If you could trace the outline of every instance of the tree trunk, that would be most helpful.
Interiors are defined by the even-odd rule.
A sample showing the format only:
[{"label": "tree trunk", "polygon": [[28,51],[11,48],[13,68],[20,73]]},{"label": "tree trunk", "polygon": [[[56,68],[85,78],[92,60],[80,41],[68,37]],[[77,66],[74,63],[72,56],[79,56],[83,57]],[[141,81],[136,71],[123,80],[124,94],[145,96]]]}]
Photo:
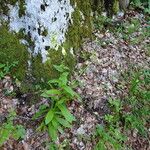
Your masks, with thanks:
[{"label": "tree trunk", "polygon": [[27,77],[30,76],[38,82],[42,81],[46,81],[57,76],[57,72],[53,68],[53,64],[59,64],[64,63],[72,69],[75,63],[75,55],[77,50],[80,46],[83,38],[91,36],[92,26],[92,11],[96,11],[100,13],[104,8],[104,4],[109,15],[111,14],[112,6],[112,0],[105,0],[105,3],[101,0],[48,0],[2,0],[0,3],[0,11],[1,15],[0,24],[1,33],[0,38],[0,63],[5,63],[7,62],[11,64],[15,61],[19,61],[19,67],[14,71],[15,75],[18,79],[22,81],[26,81]]}]

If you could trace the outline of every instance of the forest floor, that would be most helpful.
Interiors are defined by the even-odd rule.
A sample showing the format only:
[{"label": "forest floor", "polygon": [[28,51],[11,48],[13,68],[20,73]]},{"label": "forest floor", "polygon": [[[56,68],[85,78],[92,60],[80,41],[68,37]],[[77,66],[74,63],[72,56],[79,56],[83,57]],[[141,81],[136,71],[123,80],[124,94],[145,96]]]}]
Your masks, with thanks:
[{"label": "forest floor", "polygon": [[[129,11],[125,19],[113,23],[103,18],[97,18],[97,22],[95,22],[95,31],[93,32],[94,38],[86,40],[82,48],[81,54],[78,57],[78,61],[74,75],[72,78],[78,81],[79,85],[75,90],[82,96],[82,102],[72,101],[68,106],[70,110],[74,115],[76,119],[71,129],[66,129],[64,134],[60,135],[57,144],[65,150],[93,150],[99,138],[94,138],[95,129],[98,124],[102,125],[107,124],[107,122],[104,116],[111,113],[111,109],[108,102],[111,99],[125,100],[129,95],[132,75],[133,75],[140,70],[150,70],[150,22],[148,22],[148,17],[139,12]],[[47,133],[39,133],[35,131],[39,121],[34,121],[31,119],[34,113],[36,112],[40,105],[46,103],[47,99],[41,99],[40,103],[29,105],[26,102],[22,103],[22,99],[15,98],[6,93],[12,93],[14,89],[13,83],[10,77],[6,76],[3,80],[0,81],[0,122],[4,122],[10,108],[15,108],[17,115],[15,122],[23,125],[26,129],[26,133],[24,139],[19,141],[16,141],[11,138],[3,145],[2,150],[43,150],[48,149],[49,143],[49,138]],[[136,130],[132,129],[126,133],[128,137],[125,144],[135,150],[150,150],[149,133],[147,138],[141,136]],[[105,26],[99,28],[98,24],[103,21]],[[149,128],[150,123],[146,123],[147,128]],[[146,86],[150,89],[150,85]],[[128,107],[122,109],[129,109]],[[22,98],[27,96],[23,95]]]}]

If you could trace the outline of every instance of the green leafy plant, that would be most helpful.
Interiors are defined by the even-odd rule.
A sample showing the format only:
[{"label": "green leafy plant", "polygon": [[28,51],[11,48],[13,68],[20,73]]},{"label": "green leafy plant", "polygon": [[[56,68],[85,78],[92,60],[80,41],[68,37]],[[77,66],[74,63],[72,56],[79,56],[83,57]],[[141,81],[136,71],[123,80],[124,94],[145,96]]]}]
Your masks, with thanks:
[{"label": "green leafy plant", "polygon": [[47,149],[52,150],[61,150],[70,149],[69,142],[71,142],[67,139],[65,139],[65,140],[58,144],[57,145],[53,142],[48,142],[47,145]]},{"label": "green leafy plant", "polygon": [[19,62],[13,62],[12,64],[8,64],[8,62],[5,64],[0,63],[0,79],[5,78],[3,77],[10,73],[10,70],[15,67],[18,63]]},{"label": "green leafy plant", "polygon": [[22,140],[25,134],[25,130],[23,126],[21,125],[14,125],[13,121],[16,116],[16,114],[13,110],[12,113],[11,111],[7,118],[7,121],[4,123],[0,125],[0,146],[2,146],[10,137],[15,139],[16,140],[20,139],[21,138]]},{"label": "green leafy plant", "polygon": [[122,132],[122,127],[120,126],[121,120],[121,115],[120,115],[123,108],[122,109],[122,104],[120,100],[116,100],[110,99],[109,101],[109,105],[111,110],[111,114],[106,114],[104,117],[104,119],[106,123],[106,125],[102,126],[103,125],[98,125],[96,131],[97,135],[99,138],[99,140],[95,148],[95,150],[105,150],[109,149],[116,150],[121,150],[125,149],[125,147],[124,142],[126,141],[126,137]]},{"label": "green leafy plant", "polygon": [[58,132],[61,133],[63,133],[63,128],[71,128],[71,125],[74,120],[75,122],[75,117],[71,114],[67,107],[67,102],[76,98],[80,98],[79,97],[76,92],[74,92],[72,88],[69,85],[68,77],[69,75],[69,68],[63,65],[63,64],[59,66],[54,65],[54,67],[60,74],[59,78],[57,79],[50,80],[48,83],[50,85],[50,89],[48,90],[44,90],[44,91],[41,96],[49,99],[50,101],[50,109],[48,106],[44,106],[44,104],[40,109],[40,111],[33,117],[36,118],[44,114],[45,116],[44,120],[39,128],[40,129],[46,129],[48,132],[52,140],[52,141],[56,141],[58,136]]},{"label": "green leafy plant", "polygon": [[150,117],[149,118],[150,111],[149,106],[150,108],[150,90],[149,92],[150,86],[150,70],[143,70],[145,71],[141,71],[131,74],[129,82],[130,85],[129,92],[128,96],[123,100],[115,99],[110,99],[109,102],[109,107],[111,111],[111,113],[104,116],[105,126],[99,125],[96,130],[96,134],[99,139],[99,140],[95,148],[97,150],[103,150],[112,149],[117,150],[126,149],[125,147],[125,143],[127,139],[127,132],[128,130],[133,131],[131,130],[136,130],[140,136],[148,137],[147,132],[148,134],[148,128],[147,128]]},{"label": "green leafy plant", "polygon": [[124,103],[125,106],[128,106],[128,111],[125,111],[123,115],[124,115],[125,123],[126,128],[130,128],[135,129],[139,132],[139,134],[146,136],[147,134],[148,129],[146,128],[146,124],[147,124],[150,118],[149,116],[150,112],[149,108],[150,104],[150,90],[149,92],[150,84],[150,70],[143,70],[145,71],[140,71],[134,74],[132,78],[130,83],[131,85],[130,89],[130,93],[127,99]]},{"label": "green leafy plant", "polygon": [[116,150],[122,150],[126,147],[122,144],[126,139],[126,137],[121,133],[120,129],[114,128],[113,127],[109,128],[99,125],[98,125],[96,129],[96,134],[99,138],[99,140],[95,148],[95,150],[109,150],[107,149]]},{"label": "green leafy plant", "polygon": [[136,7],[141,9],[145,11],[143,12],[150,14],[150,1],[148,0],[132,0],[133,3]]},{"label": "green leafy plant", "polygon": [[111,23],[111,19],[105,16],[101,15],[98,16],[98,17],[94,19],[94,28],[100,30],[101,31],[106,30],[106,26],[107,28]]}]

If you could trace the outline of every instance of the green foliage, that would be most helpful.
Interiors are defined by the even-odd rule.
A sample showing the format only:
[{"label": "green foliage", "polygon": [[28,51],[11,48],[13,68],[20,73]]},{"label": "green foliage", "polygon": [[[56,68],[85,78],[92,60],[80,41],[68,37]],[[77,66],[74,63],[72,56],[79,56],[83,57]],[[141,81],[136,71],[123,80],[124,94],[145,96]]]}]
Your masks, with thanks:
[{"label": "green foliage", "polygon": [[116,150],[123,150],[125,146],[124,147],[122,143],[126,140],[126,137],[121,133],[120,129],[115,128],[111,127],[107,128],[100,125],[98,125],[96,131],[97,136],[100,138],[100,139],[97,144],[95,148],[95,150],[105,150],[109,149]]},{"label": "green foliage", "polygon": [[122,110],[122,105],[120,100],[114,100],[110,99],[109,102],[110,107],[112,112],[111,114],[106,114],[104,117],[105,123],[106,121],[106,126],[103,126],[105,127],[99,125],[97,128],[97,135],[100,139],[95,149],[98,150],[105,150],[109,149],[116,150],[123,150],[125,147],[124,142],[126,141],[126,137],[122,132],[122,128],[120,126],[120,114]]},{"label": "green foliage", "polygon": [[40,129],[47,129],[52,141],[56,141],[58,136],[58,132],[63,133],[63,128],[71,128],[71,125],[74,120],[75,122],[75,119],[73,115],[70,112],[67,107],[67,102],[74,99],[79,97],[76,92],[74,92],[72,88],[69,85],[68,77],[69,73],[69,68],[63,65],[57,66],[58,65],[54,65],[54,68],[61,73],[58,79],[54,79],[49,81],[48,84],[49,84],[51,89],[49,90],[44,90],[44,91],[41,96],[47,98],[49,98],[51,104],[50,108],[47,106],[41,106],[40,111],[36,114],[35,114],[34,118],[36,118],[42,115],[45,115],[45,119],[44,120],[39,128]]},{"label": "green foliage", "polygon": [[141,136],[148,137],[148,123],[150,119],[149,115],[150,113],[150,90],[149,92],[150,86],[150,70],[143,70],[145,71],[140,71],[136,73],[133,73],[131,77],[130,78],[130,88],[128,97],[125,98],[125,100],[119,100],[115,99],[115,100],[111,99],[109,100],[109,104],[111,112],[110,114],[106,114],[104,117],[106,124],[103,128],[103,126],[98,126],[96,131],[97,135],[98,138],[99,136],[99,141],[96,146],[95,150],[103,150],[112,149],[117,150],[126,149],[124,144],[127,138],[127,131],[130,130],[137,130],[139,135]]},{"label": "green foliage", "polygon": [[[65,57],[62,53],[62,47],[60,46],[58,50],[52,49],[48,50],[48,55],[49,59],[44,63],[42,63],[42,58],[40,54],[32,58],[32,66],[33,68],[31,74],[36,78],[36,82],[42,84],[43,84],[47,83],[48,80],[56,78],[59,76],[59,72],[55,69],[54,69],[53,65],[61,65],[59,64],[64,63],[70,70],[70,72],[72,72],[74,68],[75,62],[75,57],[70,53],[70,49],[66,47],[65,50],[66,50],[66,54]],[[44,80],[44,83],[43,82]]]},{"label": "green foliage", "polygon": [[[129,18],[129,20],[123,23],[116,24],[114,29],[113,27],[111,30],[111,32],[117,36],[119,36],[121,34],[123,39],[132,45],[140,44],[145,40],[149,38],[150,34],[149,21],[148,23],[149,18],[147,18],[147,26],[141,26],[142,22],[142,20],[135,18]],[[145,50],[148,56],[149,54],[149,44],[145,45],[143,45],[143,47]],[[137,36],[135,36],[136,31],[137,32],[138,32],[142,33]]]},{"label": "green foliage", "polygon": [[7,121],[4,123],[0,125],[0,146],[2,146],[10,137],[15,139],[16,140],[20,139],[21,138],[22,140],[25,134],[25,130],[22,125],[14,125],[13,121],[16,116],[16,114],[13,110],[12,113],[11,111],[8,117],[7,116]]},{"label": "green foliage", "polygon": [[146,127],[146,125],[150,119],[149,115],[150,113],[150,108],[149,110],[150,104],[150,90],[149,92],[150,86],[150,70],[146,70],[142,71],[135,73],[131,80],[130,94],[126,101],[124,102],[125,104],[128,108],[124,113],[123,116],[125,120],[125,124],[126,128],[128,128],[137,129],[138,133],[144,136],[147,136],[148,130]]},{"label": "green foliage", "polygon": [[11,69],[15,67],[17,67],[15,66],[19,63],[17,62],[13,62],[12,64],[8,64],[8,62],[5,64],[0,63],[0,80],[5,76],[10,73]]},{"label": "green foliage", "polygon": [[66,139],[60,143],[56,145],[54,142],[50,142],[50,144],[48,141],[47,145],[47,149],[52,150],[66,150],[64,149],[70,150],[71,149],[69,145],[69,140]]},{"label": "green foliage", "polygon": [[111,19],[105,16],[101,15],[100,15],[95,19],[94,20],[94,25],[95,29],[97,29],[103,32],[105,29],[106,31],[105,27],[108,27],[111,23]]},{"label": "green foliage", "polygon": [[145,10],[143,11],[149,14],[150,14],[150,1],[148,0],[132,0],[135,6],[139,8]]}]

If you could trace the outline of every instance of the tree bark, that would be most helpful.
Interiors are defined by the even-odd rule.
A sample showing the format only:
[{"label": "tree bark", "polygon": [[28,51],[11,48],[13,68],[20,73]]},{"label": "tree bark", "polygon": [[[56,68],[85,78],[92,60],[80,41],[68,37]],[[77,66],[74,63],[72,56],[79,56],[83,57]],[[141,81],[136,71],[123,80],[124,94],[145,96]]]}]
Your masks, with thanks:
[{"label": "tree bark", "polygon": [[[51,0],[12,0],[2,0],[0,3],[0,15],[2,19],[0,19],[0,27],[7,29],[7,32],[15,32],[15,39],[13,43],[10,47],[6,46],[10,43],[6,43],[6,45],[1,46],[0,42],[0,52],[4,52],[0,54],[0,63],[6,63],[2,60],[8,61],[11,65],[12,61],[16,61],[19,59],[13,56],[22,54],[19,49],[15,49],[14,46],[15,45],[22,41],[18,47],[23,43],[26,47],[26,51],[28,54],[28,58],[22,61],[28,65],[27,70],[24,71],[25,67],[21,68],[17,76],[19,79],[27,81],[26,79],[22,79],[23,75],[21,75],[21,72],[27,72],[27,76],[32,76],[37,82],[46,81],[57,76],[57,72],[53,68],[53,64],[59,64],[63,63],[67,66],[72,70],[74,66],[75,62],[75,54],[82,44],[82,40],[86,37],[90,37],[92,29],[92,12],[96,12],[101,13],[105,9],[110,17],[112,13],[113,4],[115,0],[83,0]],[[20,60],[19,63],[23,63]],[[8,42],[8,39],[5,40]],[[7,49],[7,51],[4,50]]]}]

